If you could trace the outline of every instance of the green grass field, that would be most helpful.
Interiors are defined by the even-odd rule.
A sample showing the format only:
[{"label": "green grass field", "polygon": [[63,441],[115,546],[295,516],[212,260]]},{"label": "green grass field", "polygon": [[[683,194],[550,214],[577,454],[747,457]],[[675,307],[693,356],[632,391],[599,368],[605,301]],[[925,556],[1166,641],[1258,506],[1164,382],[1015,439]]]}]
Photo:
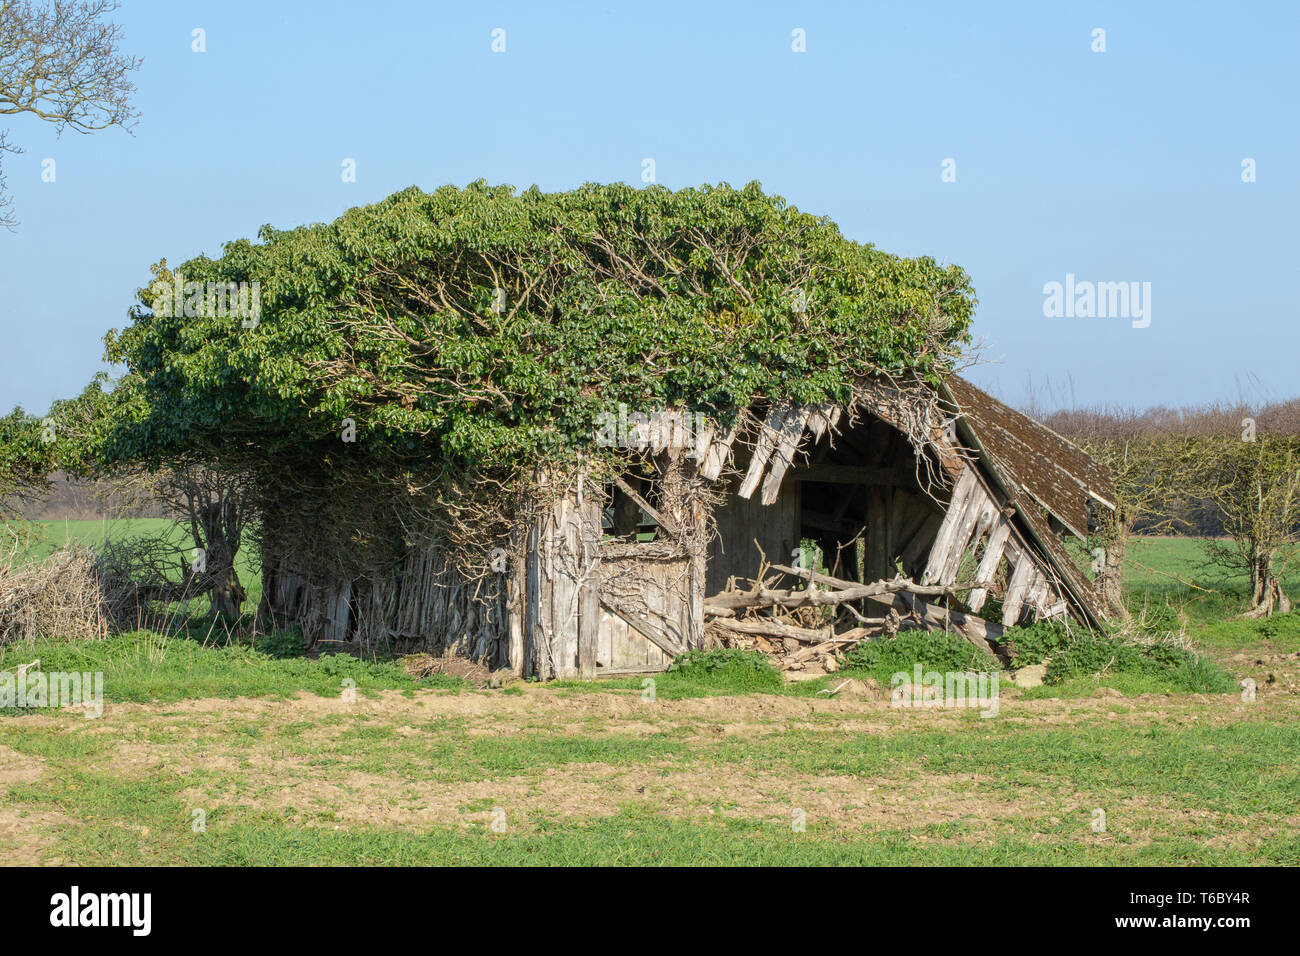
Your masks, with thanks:
[{"label": "green grass field", "polygon": [[[13,708],[0,713],[0,851],[9,862],[185,864],[678,863],[1030,864],[1300,864],[1300,631],[1289,617],[1254,623],[1231,618],[1242,607],[1244,582],[1222,581],[1201,565],[1196,541],[1150,538],[1133,544],[1127,576],[1134,610],[1172,604],[1184,611],[1201,660],[1191,673],[1185,660],[1118,671],[1085,667],[1058,682],[1023,690],[1002,679],[997,716],[985,718],[975,709],[899,709],[885,699],[889,671],[918,659],[936,669],[961,666],[961,647],[891,648],[829,678],[792,684],[746,660],[719,657],[654,677],[521,685],[489,690],[449,676],[413,680],[395,661],[307,655],[295,634],[235,637],[197,619],[170,635],[142,631],[88,644],[54,640],[0,650],[0,671],[40,658],[42,671],[102,671],[104,714]],[[91,543],[104,529],[90,522],[70,524],[65,533]],[[861,682],[857,693],[826,694],[849,676]],[[1235,682],[1255,679],[1258,697],[1245,701]]]},{"label": "green grass field", "polygon": [[[1300,650],[1300,615],[1277,616],[1268,621],[1242,621],[1238,615],[1248,607],[1248,582],[1244,575],[1226,576],[1222,570],[1208,566],[1200,539],[1190,538],[1137,538],[1130,544],[1125,563],[1125,585],[1131,612],[1140,613],[1144,607],[1169,602],[1186,614],[1189,635],[1198,646],[1208,651],[1240,649],[1266,643],[1279,649]],[[1294,569],[1283,575],[1283,586],[1290,595],[1300,598],[1300,569]]]},{"label": "green grass field", "polygon": [[[106,540],[119,540],[139,536],[166,536],[176,543],[178,560],[189,554],[193,546],[188,530],[167,519],[121,519],[117,520],[80,520],[27,522],[23,524],[24,546],[17,560],[24,561],[40,560],[72,542],[92,547]],[[248,595],[250,605],[255,608],[261,592],[261,579],[253,549],[243,548],[236,558],[236,570]]]}]

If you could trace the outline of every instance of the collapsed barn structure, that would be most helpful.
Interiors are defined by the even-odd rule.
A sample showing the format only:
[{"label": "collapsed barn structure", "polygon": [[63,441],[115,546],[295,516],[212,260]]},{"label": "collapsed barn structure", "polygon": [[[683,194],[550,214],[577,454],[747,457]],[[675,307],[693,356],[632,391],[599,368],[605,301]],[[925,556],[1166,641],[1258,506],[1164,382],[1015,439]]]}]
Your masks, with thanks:
[{"label": "collapsed barn structure", "polygon": [[1103,605],[1064,542],[1067,535],[1083,540],[1115,499],[1106,470],[1067,440],[952,374],[939,387],[875,380],[859,382],[848,402],[806,405],[770,400],[741,410],[724,424],[707,424],[676,412],[620,413],[616,439],[623,454],[616,469],[577,467],[538,474],[543,504],[520,520],[517,532],[483,575],[455,565],[434,542],[409,540],[388,568],[376,572],[323,574],[294,564],[295,542],[276,548],[275,515],[267,516],[262,613],[301,627],[308,639],[464,656],[529,677],[548,679],[660,671],[687,650],[719,646],[758,647],[789,669],[834,669],[837,656],[857,643],[914,628],[953,631],[990,656],[1008,655],[1007,629],[1029,621],[1067,618],[1089,627],[1101,621]]}]

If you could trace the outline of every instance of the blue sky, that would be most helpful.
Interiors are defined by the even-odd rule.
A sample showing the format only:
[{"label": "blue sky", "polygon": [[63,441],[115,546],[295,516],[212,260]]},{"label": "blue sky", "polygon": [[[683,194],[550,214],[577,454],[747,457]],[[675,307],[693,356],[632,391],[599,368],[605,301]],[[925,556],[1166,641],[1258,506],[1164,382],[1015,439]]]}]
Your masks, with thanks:
[{"label": "blue sky", "polygon": [[[832,216],[848,236],[903,255],[928,254],[969,270],[980,299],[974,329],[987,348],[969,377],[1013,403],[1154,405],[1297,396],[1300,175],[1300,3],[521,3],[125,2],[118,14],[128,51],[142,56],[136,133],[63,134],[28,117],[7,117],[12,139],[26,151],[4,163],[21,226],[0,236],[0,407],[43,411],[53,399],[73,395],[102,367],[102,334],[121,324],[150,264],[163,257],[174,263],[271,224],[281,227],[326,220],[412,184],[427,189],[476,179],[560,191],[588,181],[641,181],[642,159],[653,158],[658,182],[669,187],[758,180],[805,211]],[[1136,329],[1127,318],[1045,318],[1043,286],[1069,274],[1079,281],[1151,283],[1150,326]],[[343,159],[356,159],[357,182],[341,181]],[[42,160],[55,159],[56,182],[41,182]],[[205,30],[207,52],[192,52],[193,29]],[[493,29],[505,29],[506,51],[491,52]],[[1092,52],[1095,28],[1105,29],[1106,52]],[[806,34],[806,53],[791,51],[794,29]],[[1255,160],[1256,182],[1241,181],[1246,158]],[[946,159],[955,160],[956,182],[941,178]]]}]

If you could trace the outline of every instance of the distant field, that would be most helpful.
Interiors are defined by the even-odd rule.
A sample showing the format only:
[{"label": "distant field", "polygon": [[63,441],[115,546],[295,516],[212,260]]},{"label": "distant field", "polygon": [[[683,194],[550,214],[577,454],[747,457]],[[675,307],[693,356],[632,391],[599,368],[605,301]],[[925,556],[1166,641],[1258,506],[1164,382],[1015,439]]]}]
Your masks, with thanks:
[{"label": "distant field", "polygon": [[[1137,594],[1153,596],[1166,595],[1191,601],[1194,613],[1212,616],[1235,608],[1228,606],[1233,602],[1244,602],[1247,596],[1248,580],[1244,574],[1228,575],[1220,568],[1209,566],[1204,553],[1204,539],[1187,537],[1138,537],[1130,543],[1125,563],[1125,586]],[[1293,568],[1284,576],[1283,585],[1290,592],[1300,590],[1300,569]]]},{"label": "distant field", "polygon": [[[188,530],[167,519],[146,518],[142,519],[43,521],[30,522],[29,526],[36,532],[21,560],[40,560],[72,542],[93,546],[106,540],[119,540],[136,536],[168,534],[178,547],[178,562],[181,554],[188,555],[193,546]],[[249,604],[254,608],[260,597],[261,580],[252,549],[242,549],[236,560],[236,570],[249,598]]]},{"label": "distant field", "polygon": [[[1214,655],[1231,650],[1256,646],[1263,642],[1272,648],[1293,653],[1300,649],[1300,614],[1282,615],[1263,621],[1242,620],[1239,615],[1248,607],[1248,581],[1245,575],[1226,575],[1223,570],[1206,564],[1202,539],[1181,537],[1149,537],[1133,539],[1126,555],[1124,578],[1128,604],[1133,613],[1141,613],[1143,606],[1167,601],[1182,611],[1188,619],[1188,635],[1199,648]],[[1292,568],[1283,578],[1283,587],[1294,600],[1300,601],[1300,573]]]},{"label": "distant field", "polygon": [[[167,519],[126,519],[113,521],[103,520],[31,521],[31,527],[39,529],[38,536],[26,552],[26,560],[38,560],[47,557],[54,551],[74,542],[89,546],[93,546],[105,540],[112,540],[148,534],[161,534],[175,524]],[[181,529],[177,528],[175,538],[180,543],[184,543],[186,539]]]}]

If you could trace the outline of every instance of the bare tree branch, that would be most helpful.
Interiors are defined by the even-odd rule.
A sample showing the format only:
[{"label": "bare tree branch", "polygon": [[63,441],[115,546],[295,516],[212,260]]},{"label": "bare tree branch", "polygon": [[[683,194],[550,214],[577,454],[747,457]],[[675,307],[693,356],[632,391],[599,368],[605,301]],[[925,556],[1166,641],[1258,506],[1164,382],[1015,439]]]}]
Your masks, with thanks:
[{"label": "bare tree branch", "polygon": [[[27,0],[0,0],[0,115],[29,114],[55,125],[60,132],[69,127],[79,133],[89,133],[115,126],[129,131],[139,119],[130,102],[135,89],[129,74],[140,68],[141,59],[123,54],[118,47],[122,37],[121,27],[107,18],[119,8],[118,0],[48,0],[36,4]],[[11,229],[15,223],[0,174],[0,224]],[[0,132],[0,159],[4,151],[16,152]]]}]

